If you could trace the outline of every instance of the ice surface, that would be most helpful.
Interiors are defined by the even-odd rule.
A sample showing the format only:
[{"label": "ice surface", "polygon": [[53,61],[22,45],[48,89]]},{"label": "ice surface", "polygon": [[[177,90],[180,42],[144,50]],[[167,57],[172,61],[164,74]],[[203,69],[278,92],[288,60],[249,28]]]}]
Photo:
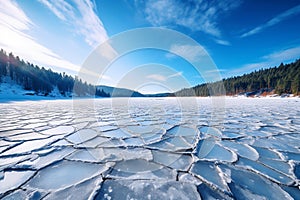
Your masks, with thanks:
[{"label": "ice surface", "polygon": [[40,123],[31,123],[24,126],[21,128],[28,129],[32,129],[37,128],[42,126],[46,126],[48,124],[43,122],[42,122]]},{"label": "ice surface", "polygon": [[64,189],[52,192],[44,198],[48,200],[53,200],[62,199],[67,200],[65,199],[75,200],[92,199],[95,195],[95,193],[99,188],[101,184],[102,180],[101,176],[96,176],[96,177],[89,179],[78,184],[76,184]]},{"label": "ice surface", "polygon": [[292,164],[282,160],[276,160],[265,158],[261,158],[260,157],[259,162],[269,167],[282,173],[287,175],[294,176],[293,169],[293,168]]},{"label": "ice surface", "polygon": [[14,130],[3,131],[1,132],[1,136],[4,137],[8,137],[16,135],[23,134],[31,132],[31,130],[17,129],[12,129]]},{"label": "ice surface", "polygon": [[99,174],[107,169],[105,165],[99,165],[87,163],[72,161],[63,161],[56,163],[47,167],[40,171],[28,182],[27,186],[31,188],[41,189],[46,190],[56,190],[62,188],[68,187],[79,183],[83,181],[91,178],[94,176]]},{"label": "ice surface", "polygon": [[42,134],[49,135],[53,135],[68,134],[73,132],[74,130],[75,129],[71,126],[60,126],[53,128],[42,131],[41,132]]},{"label": "ice surface", "polygon": [[124,138],[124,142],[126,143],[126,147],[127,146],[137,147],[144,146],[144,140],[143,142],[142,138],[138,137],[133,137],[125,139]]},{"label": "ice surface", "polygon": [[3,147],[11,146],[17,143],[18,142],[14,142],[3,140],[4,139],[0,140],[0,147],[2,147],[5,146]]},{"label": "ice surface", "polygon": [[0,160],[0,172],[2,168],[3,169],[8,168],[12,166],[13,166],[22,161],[27,160],[35,156],[31,155],[24,155],[22,156],[6,157],[1,157]]},{"label": "ice surface", "polygon": [[[107,125],[102,125],[104,126],[100,126],[92,127],[93,129],[101,133],[102,132],[112,130],[118,129],[118,127],[117,126]],[[97,123],[96,124],[97,126]]]},{"label": "ice surface", "polygon": [[77,147],[86,148],[95,148],[103,143],[110,141],[110,139],[109,138],[101,137],[96,137],[87,141],[77,145]]},{"label": "ice surface", "polygon": [[253,198],[266,199],[291,199],[290,195],[283,190],[276,184],[265,178],[256,173],[251,172],[247,170],[243,170],[238,168],[233,168],[232,166],[220,165],[221,170],[231,178],[231,180],[229,184],[229,186],[232,192],[235,196],[241,197],[241,199],[248,198],[250,193]]},{"label": "ice surface", "polygon": [[294,170],[295,175],[300,181],[300,163],[297,163]]},{"label": "ice surface", "polygon": [[296,200],[298,200],[300,196],[300,188],[298,187],[292,187],[282,186],[282,187],[290,196]]},{"label": "ice surface", "polygon": [[132,179],[134,180],[139,179],[143,180],[147,179],[152,180],[174,180],[176,179],[176,175],[175,170],[172,170],[161,165],[141,159],[131,159],[133,160],[129,160],[118,162],[115,166],[114,165],[112,170],[107,176],[107,177],[117,179],[115,178],[124,179]]},{"label": "ice surface", "polygon": [[42,199],[47,193],[46,192],[42,192],[31,190],[21,189],[19,189],[15,191],[4,197],[3,200],[19,200],[23,199],[36,200]]},{"label": "ice surface", "polygon": [[266,166],[260,163],[249,160],[245,158],[240,158],[237,163],[237,165],[254,171],[260,173],[265,176],[276,182],[287,185],[292,185],[294,182],[294,180],[290,177],[273,169]]},{"label": "ice surface", "polygon": [[191,163],[192,165],[193,160],[192,156],[184,154],[177,154],[158,151],[153,150],[152,153],[153,157],[153,161],[160,164],[173,168],[179,170],[183,171],[187,171],[190,167]]},{"label": "ice surface", "polygon": [[185,182],[169,181],[152,181],[138,180],[134,181],[130,180],[121,180],[117,181],[113,180],[108,180],[103,183],[100,191],[96,197],[95,200],[106,199],[135,199],[148,200],[169,199],[173,200],[178,199],[187,200],[194,199],[196,200],[201,198],[196,188],[193,184],[183,183]]},{"label": "ice surface", "polygon": [[14,189],[17,188],[28,180],[34,173],[34,171],[26,170],[28,171],[8,171],[4,172],[4,176],[3,179],[0,179],[0,198],[4,193]]},{"label": "ice surface", "polygon": [[254,149],[259,153],[259,157],[273,159],[281,159],[281,157],[279,153],[279,152],[273,149],[269,149],[261,147],[257,147],[253,146]]},{"label": "ice surface", "polygon": [[198,177],[206,183],[216,187],[223,191],[227,191],[229,190],[224,178],[223,177],[220,171],[216,165],[212,162],[202,161],[198,161],[192,165],[191,171],[194,175]]},{"label": "ice surface", "polygon": [[222,135],[222,132],[216,128],[212,127],[204,127],[200,128],[201,135],[201,139],[202,140],[198,141],[196,152],[197,150],[197,155],[199,158],[203,158],[207,156],[212,150],[215,146],[216,142],[219,141]]},{"label": "ice surface", "polygon": [[199,158],[207,160],[216,161],[234,162],[237,160],[237,155],[232,151],[225,148],[218,144],[214,144],[212,149],[211,149],[207,155],[203,156],[202,157],[201,147],[202,149],[204,144],[205,146],[205,140],[200,142],[201,146],[200,147],[200,151],[196,154]]},{"label": "ice surface", "polygon": [[196,128],[192,128],[183,126],[176,126],[172,128],[167,131],[166,135],[175,136],[190,136],[197,137],[199,133],[199,132]]},{"label": "ice surface", "polygon": [[[19,102],[0,105],[0,199],[201,199],[299,199],[300,161],[300,103],[299,99],[244,99],[226,98],[224,117],[219,106],[213,103],[213,98],[136,98],[130,99],[117,98],[113,99],[86,99],[70,101],[66,100]],[[191,105],[195,100],[199,101],[197,106]]]},{"label": "ice surface", "polygon": [[259,158],[259,154],[258,153],[255,149],[250,146],[246,144],[241,144],[236,142],[224,140],[219,143],[223,146],[226,147],[231,150],[238,154],[240,156],[247,158],[251,160],[257,160]]},{"label": "ice surface", "polygon": [[57,137],[51,137],[51,138],[36,140],[26,141],[8,150],[3,152],[2,155],[4,156],[16,154],[20,154],[29,153],[34,150],[37,150],[58,139]]},{"label": "ice surface", "polygon": [[131,135],[130,135],[129,131],[128,133],[126,129],[115,129],[117,130],[112,130],[103,132],[102,131],[101,136],[115,138],[128,138],[133,136]]},{"label": "ice surface", "polygon": [[[33,158],[17,164],[16,166],[20,168],[39,169],[40,169],[57,161],[59,161],[61,160],[74,151],[74,149],[70,148],[63,148],[59,149],[55,149],[49,153],[47,154],[40,154],[37,158]],[[37,153],[39,153],[38,151]]]},{"label": "ice surface", "polygon": [[103,161],[108,158],[103,149],[101,148],[102,149],[98,148],[100,149],[80,149],[76,151],[70,155],[66,157],[66,159],[71,160],[77,161],[90,162],[98,162]]},{"label": "ice surface", "polygon": [[188,173],[183,172],[179,172],[178,175],[178,179],[180,182],[184,182],[196,185],[198,185],[202,184],[202,181],[198,178],[197,177],[192,175]]},{"label": "ice surface", "polygon": [[19,134],[17,135],[11,136],[10,135],[9,140],[14,141],[32,140],[43,139],[48,137],[50,136],[47,136],[40,134],[36,132],[32,132],[32,133]]},{"label": "ice surface", "polygon": [[89,129],[83,129],[81,130],[80,130],[67,137],[66,140],[67,140],[72,143],[75,144],[79,144],[85,142],[94,138],[98,135],[96,131]]}]

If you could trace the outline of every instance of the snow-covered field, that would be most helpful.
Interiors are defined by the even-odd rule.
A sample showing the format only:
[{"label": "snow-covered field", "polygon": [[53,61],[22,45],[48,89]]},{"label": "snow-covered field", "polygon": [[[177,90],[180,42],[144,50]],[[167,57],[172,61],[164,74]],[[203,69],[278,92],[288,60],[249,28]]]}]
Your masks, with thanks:
[{"label": "snow-covered field", "polygon": [[258,98],[254,99],[230,98],[213,100],[209,98],[137,98],[129,99],[115,98],[111,99],[28,101],[0,104],[0,198],[9,199],[158,199],[299,199],[300,195],[300,98]]}]

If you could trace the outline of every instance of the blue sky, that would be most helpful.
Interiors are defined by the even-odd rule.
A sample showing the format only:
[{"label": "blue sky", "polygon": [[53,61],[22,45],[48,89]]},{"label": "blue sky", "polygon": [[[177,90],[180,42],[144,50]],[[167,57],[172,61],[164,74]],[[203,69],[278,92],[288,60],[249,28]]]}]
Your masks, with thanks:
[{"label": "blue sky", "polygon": [[[268,1],[248,0],[212,0],[208,1],[194,0],[185,1],[171,0],[118,0],[114,1],[108,0],[99,1],[93,0],[34,0],[30,1],[12,0],[0,1],[0,47],[32,63],[51,68],[55,71],[76,75],[87,58],[98,45],[115,35],[134,28],[153,27],[162,27],[172,29],[185,34],[195,40],[206,50],[218,69],[222,77],[228,77],[245,73],[261,68],[277,66],[282,62],[286,63],[291,62],[300,57],[300,0],[273,0]],[[120,80],[128,75],[144,80],[140,85],[132,88],[145,93],[164,92],[202,83],[203,79],[188,61],[164,51],[151,49],[145,49],[120,56],[109,68],[102,77],[100,84],[124,86]],[[193,52],[186,46],[181,48],[191,55]]]}]

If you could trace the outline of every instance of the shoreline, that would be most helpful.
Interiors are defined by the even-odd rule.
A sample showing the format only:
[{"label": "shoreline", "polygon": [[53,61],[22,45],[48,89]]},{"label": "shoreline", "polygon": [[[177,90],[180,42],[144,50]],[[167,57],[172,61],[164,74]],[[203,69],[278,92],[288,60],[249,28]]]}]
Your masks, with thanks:
[{"label": "shoreline", "polygon": [[[192,96],[174,97],[108,97],[110,98],[104,97],[96,97],[98,98],[92,97],[74,97],[76,98],[70,97],[55,97],[39,96],[35,96],[15,95],[10,95],[5,97],[5,96],[0,95],[0,103],[12,103],[16,102],[35,101],[45,101],[66,100],[74,100],[95,99],[102,99],[123,98],[135,98],[139,99],[140,98],[145,99],[149,98],[150,99],[157,98],[161,99],[162,98],[192,98]],[[237,96],[233,96],[229,95],[231,96],[215,96],[220,98],[225,97],[225,99],[300,99],[300,96],[283,97],[279,96],[261,96],[255,97]],[[209,99],[212,97],[208,96],[206,97],[194,96],[194,98],[205,99]]]}]

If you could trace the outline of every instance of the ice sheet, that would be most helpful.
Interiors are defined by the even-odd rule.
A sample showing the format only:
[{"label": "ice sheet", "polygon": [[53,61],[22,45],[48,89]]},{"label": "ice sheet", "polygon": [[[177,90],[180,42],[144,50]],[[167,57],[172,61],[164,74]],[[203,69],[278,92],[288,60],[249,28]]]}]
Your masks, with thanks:
[{"label": "ice sheet", "polygon": [[192,106],[193,98],[137,98],[129,99],[118,98],[108,99],[84,99],[71,101],[65,100],[9,103],[0,105],[0,198],[7,199],[68,199],[112,199],[116,198],[157,199],[173,198],[178,199],[247,199],[297,199],[299,195],[300,164],[300,103],[299,99],[250,99],[227,98],[224,116],[220,116],[220,108],[212,104],[214,98],[196,98],[198,106]]}]

